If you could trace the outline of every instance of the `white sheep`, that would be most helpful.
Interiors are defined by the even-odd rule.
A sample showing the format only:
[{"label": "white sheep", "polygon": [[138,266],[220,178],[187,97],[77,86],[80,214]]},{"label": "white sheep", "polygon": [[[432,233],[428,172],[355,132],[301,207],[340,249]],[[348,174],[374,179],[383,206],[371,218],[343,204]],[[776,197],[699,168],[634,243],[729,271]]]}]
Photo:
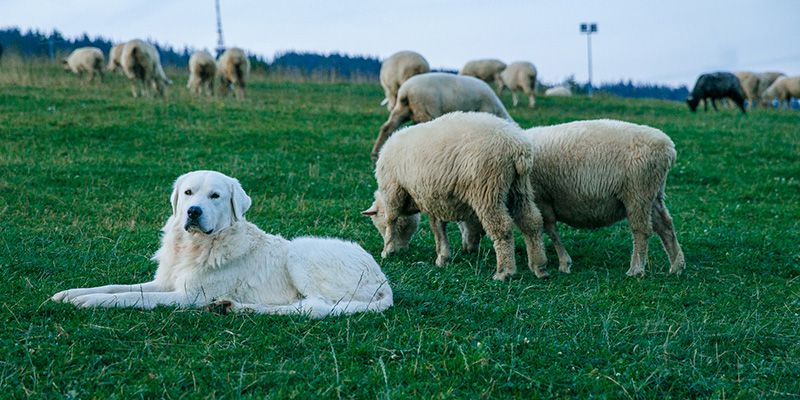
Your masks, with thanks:
[{"label": "white sheep", "polygon": [[462,76],[445,73],[426,73],[412,77],[402,84],[398,92],[396,103],[389,116],[388,120],[382,125],[371,153],[372,160],[377,159],[378,152],[383,144],[400,125],[410,120],[418,123],[426,122],[445,114],[455,111],[480,111],[490,113],[510,121],[512,120],[499,98],[485,82],[470,76]]},{"label": "white sheep", "polygon": [[73,50],[68,57],[62,60],[64,70],[77,74],[79,76],[83,76],[84,73],[88,74],[90,82],[94,81],[95,76],[98,75],[102,81],[103,75],[103,71],[104,57],[102,51],[95,47],[83,47]]},{"label": "white sheep", "polygon": [[108,63],[106,67],[106,72],[115,72],[122,69],[121,61],[122,51],[124,47],[125,43],[118,43],[120,44],[113,45],[109,51]]},{"label": "white sheep", "polygon": [[[148,86],[155,90],[158,95],[163,97],[165,93],[165,86],[173,83],[166,76],[160,62],[160,57],[158,52],[155,47],[139,39],[135,39],[126,43],[123,48],[121,55],[121,63],[123,71],[130,81],[132,95],[135,97],[149,93]],[[141,90],[137,92],[137,84],[141,84]]]},{"label": "white sheep", "polygon": [[[577,228],[596,228],[608,226],[627,218],[633,236],[633,249],[628,276],[643,275],[647,256],[648,239],[653,230],[657,233],[670,260],[670,273],[680,274],[685,265],[685,259],[675,233],[672,219],[664,202],[666,176],[676,157],[674,145],[668,136],[655,128],[612,120],[590,120],[529,129],[523,134],[531,140],[533,158],[531,180],[536,205],[544,219],[544,229],[553,243],[559,259],[559,270],[568,274],[571,270],[572,260],[563,245],[557,231],[556,222],[562,222]],[[479,229],[468,224],[462,224],[462,237],[474,239],[477,234],[469,231]]]},{"label": "white sheep", "polygon": [[745,98],[748,102],[748,108],[752,109],[754,102],[758,100],[758,78],[755,73],[747,71],[738,71],[733,73],[739,80]]},{"label": "white sheep", "polygon": [[[530,183],[532,158],[530,145],[516,124],[486,113],[471,113],[455,112],[425,123],[406,128],[389,139],[381,151],[376,166],[377,192],[375,204],[362,213],[371,217],[384,238],[383,257],[395,252],[408,242],[416,224],[415,215],[420,212],[427,213],[435,237],[437,253],[436,265],[444,265],[450,259],[450,249],[446,234],[446,221],[465,221],[475,227],[482,227],[493,240],[497,264],[493,279],[502,280],[516,272],[512,223],[516,224],[522,232],[526,243],[529,267],[539,278],[548,274],[541,268],[546,262],[541,233],[542,218],[534,203]],[[473,232],[479,239],[483,232]]]},{"label": "white sheep", "polygon": [[225,50],[217,61],[217,69],[220,80],[220,92],[222,96],[226,96],[231,85],[234,87],[235,97],[240,100],[244,99],[246,82],[250,72],[250,61],[242,49],[233,47]]},{"label": "white sheep", "polygon": [[549,88],[544,92],[545,96],[550,97],[568,97],[573,95],[569,87],[563,86],[558,86],[556,87]]},{"label": "white sheep", "polygon": [[187,83],[187,87],[191,93],[196,94],[203,92],[208,95],[213,95],[214,91],[214,79],[216,75],[216,62],[209,52],[203,50],[194,52],[189,60],[189,79]]},{"label": "white sheep", "polygon": [[763,94],[777,79],[781,77],[785,77],[786,75],[780,72],[764,72],[760,73],[755,74],[758,79],[758,83],[755,94],[758,100]]},{"label": "white sheep", "polygon": [[482,80],[490,84],[494,83],[498,94],[502,91],[503,84],[501,76],[502,71],[506,69],[506,64],[499,60],[495,59],[481,59],[467,62],[459,72],[460,75],[472,76]]},{"label": "white sheep", "polygon": [[779,102],[779,107],[782,102],[786,108],[790,108],[790,100],[793,98],[800,98],[800,76],[787,77],[783,76],[776,79],[762,94],[762,100],[764,103],[769,105],[773,100],[777,98]]},{"label": "white sheep", "polygon": [[392,55],[383,61],[379,74],[380,82],[385,94],[385,98],[380,105],[386,105],[389,112],[393,109],[395,104],[399,87],[412,76],[429,72],[430,68],[428,63],[422,55],[412,51],[401,51]]},{"label": "white sheep", "polygon": [[512,104],[515,108],[518,103],[516,91],[521,90],[528,98],[528,107],[533,108],[535,105],[535,95],[537,71],[534,65],[529,62],[515,62],[508,65],[501,74],[501,77],[503,85],[499,91],[501,94],[503,88],[508,87],[512,94]]}]

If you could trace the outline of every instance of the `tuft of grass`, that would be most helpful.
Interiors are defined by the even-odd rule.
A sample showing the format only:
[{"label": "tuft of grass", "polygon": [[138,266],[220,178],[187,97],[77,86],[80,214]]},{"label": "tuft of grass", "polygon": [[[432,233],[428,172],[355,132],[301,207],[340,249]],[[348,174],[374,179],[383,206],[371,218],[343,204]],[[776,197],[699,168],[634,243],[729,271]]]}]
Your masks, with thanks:
[{"label": "tuft of grass", "polygon": [[[631,247],[626,222],[594,231],[560,227],[575,264],[571,275],[558,274],[555,253],[548,247],[552,279],[538,280],[525,268],[522,238],[517,236],[518,277],[503,283],[491,281],[494,256],[487,238],[476,255],[455,253],[453,264],[437,269],[431,232],[422,228],[408,251],[380,262],[394,289],[396,305],[383,314],[365,314],[314,321],[299,317],[207,314],[201,311],[160,308],[150,312],[120,309],[80,309],[46,300],[64,288],[150,280],[156,266],[148,259],[158,247],[159,229],[170,212],[168,198],[173,179],[192,169],[215,169],[239,178],[254,201],[247,218],[269,232],[291,238],[300,235],[336,236],[354,240],[378,257],[382,244],[378,233],[358,212],[370,204],[375,185],[368,152],[386,114],[377,84],[289,82],[258,78],[248,88],[248,100],[190,98],[184,88],[186,76],[177,76],[166,100],[130,98],[126,81],[115,74],[103,84],[82,84],[54,66],[4,60],[0,68],[0,264],[3,273],[1,317],[6,321],[0,336],[0,386],[7,397],[128,398],[132,397],[427,398],[556,397],[663,398],[779,398],[800,396],[800,249],[800,142],[797,113],[759,109],[743,117],[736,110],[691,114],[682,103],[611,98],[539,98],[536,109],[509,109],[523,127],[594,118],[614,118],[655,126],[672,136],[679,156],[667,182],[668,203],[689,265],[681,277],[669,276],[667,259],[656,238],[651,241],[646,278],[625,278]],[[450,229],[452,243],[459,241],[455,226]]]}]

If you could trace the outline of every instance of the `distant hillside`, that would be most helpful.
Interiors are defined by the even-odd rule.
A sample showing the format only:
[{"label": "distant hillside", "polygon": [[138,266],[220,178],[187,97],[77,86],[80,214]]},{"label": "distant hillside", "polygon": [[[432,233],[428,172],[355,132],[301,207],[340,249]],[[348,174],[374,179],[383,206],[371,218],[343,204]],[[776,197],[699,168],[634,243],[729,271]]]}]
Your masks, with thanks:
[{"label": "distant hillside", "polygon": [[[376,57],[334,53],[325,55],[316,53],[297,51],[287,51],[277,54],[272,62],[267,62],[263,56],[251,54],[250,58],[253,69],[297,76],[313,79],[340,80],[377,81],[382,61]],[[111,40],[99,36],[92,38],[86,34],[76,38],[67,38],[57,31],[46,33],[36,30],[22,31],[18,28],[0,29],[0,43],[5,49],[5,53],[16,53],[26,58],[33,57],[45,57],[56,58],[64,56],[76,48],[87,46],[94,46],[107,53],[113,44]],[[677,88],[654,84],[646,84],[621,81],[617,83],[606,83],[595,87],[595,91],[631,98],[651,98],[682,101],[689,94],[685,85]],[[153,42],[159,51],[163,65],[185,68],[191,53],[196,49],[185,47],[181,49]],[[562,84],[572,87],[574,93],[586,93],[586,85],[575,82],[574,78],[570,78]],[[457,72],[448,70],[442,72]]]}]

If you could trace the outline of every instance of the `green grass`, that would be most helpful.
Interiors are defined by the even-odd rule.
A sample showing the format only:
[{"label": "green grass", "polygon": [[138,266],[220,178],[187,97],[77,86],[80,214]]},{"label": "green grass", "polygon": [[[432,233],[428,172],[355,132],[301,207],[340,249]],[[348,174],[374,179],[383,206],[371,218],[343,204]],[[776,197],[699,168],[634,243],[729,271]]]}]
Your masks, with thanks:
[{"label": "green grass", "polygon": [[[74,78],[50,67],[5,63],[0,66],[0,263],[3,272],[0,344],[0,397],[87,398],[410,398],[582,397],[637,398],[779,398],[800,396],[800,140],[798,113],[758,110],[744,117],[733,111],[691,114],[683,103],[602,98],[537,99],[537,109],[513,108],[511,114],[523,127],[592,118],[613,118],[651,125],[667,132],[676,143],[679,158],[667,181],[668,203],[688,262],[682,277],[669,276],[667,259],[656,237],[651,238],[646,278],[626,278],[631,245],[626,223],[591,231],[561,226],[563,239],[575,263],[572,275],[558,274],[556,256],[548,242],[550,280],[538,280],[524,266],[524,245],[517,235],[518,277],[508,282],[491,281],[495,257],[486,238],[478,255],[455,254],[452,265],[435,268],[433,238],[426,226],[406,252],[380,262],[394,289],[395,306],[382,314],[365,314],[314,321],[299,317],[211,314],[195,310],[80,309],[47,301],[50,295],[65,288],[150,280],[157,266],[148,259],[158,247],[159,230],[170,212],[168,197],[174,178],[192,169],[215,169],[239,178],[254,201],[247,218],[267,231],[290,238],[301,235],[336,236],[354,240],[378,257],[383,242],[359,211],[369,206],[375,185],[368,153],[386,113],[378,84],[293,83],[263,78],[252,83],[247,101],[192,99],[186,93],[183,76],[170,88],[168,100],[132,99],[122,78],[114,77],[104,85],[80,85]],[[458,244],[457,230],[451,225],[451,243]]]}]

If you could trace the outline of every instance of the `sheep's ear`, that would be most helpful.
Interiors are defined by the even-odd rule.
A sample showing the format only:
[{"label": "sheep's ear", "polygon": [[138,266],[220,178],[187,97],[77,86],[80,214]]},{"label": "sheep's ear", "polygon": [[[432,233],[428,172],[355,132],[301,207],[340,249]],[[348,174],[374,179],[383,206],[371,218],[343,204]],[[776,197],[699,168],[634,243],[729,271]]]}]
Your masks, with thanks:
[{"label": "sheep's ear", "polygon": [[373,216],[377,214],[378,213],[378,209],[376,204],[374,202],[371,207],[368,209],[361,212],[362,215],[365,216]]},{"label": "sheep's ear", "polygon": [[234,222],[244,219],[245,212],[250,208],[252,201],[250,197],[246,194],[238,180],[232,178],[232,181],[230,189],[231,193],[231,206],[234,218]]},{"label": "sheep's ear", "polygon": [[173,190],[171,195],[172,215],[175,216],[177,215],[177,206],[179,194],[179,191],[183,178],[187,175],[183,175],[179,176],[176,180],[173,185]]}]

